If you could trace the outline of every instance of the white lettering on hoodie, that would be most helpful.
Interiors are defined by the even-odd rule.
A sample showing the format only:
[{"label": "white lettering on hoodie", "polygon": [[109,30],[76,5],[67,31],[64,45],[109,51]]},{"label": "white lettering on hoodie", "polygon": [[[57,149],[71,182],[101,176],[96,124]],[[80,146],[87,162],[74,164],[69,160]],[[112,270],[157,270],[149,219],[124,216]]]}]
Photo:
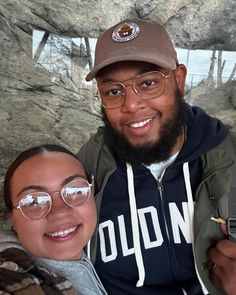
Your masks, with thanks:
[{"label": "white lettering on hoodie", "polygon": [[[121,247],[123,256],[134,255],[134,247],[129,248],[127,238],[125,220],[124,215],[119,215],[117,218],[119,231],[115,231],[114,221],[108,220],[103,222],[99,224],[99,229],[101,256],[103,262],[107,262],[115,260],[118,254],[118,248],[116,242],[116,234],[120,234]],[[144,244],[145,249],[160,247],[164,241],[159,221],[157,209],[153,206],[149,206],[144,208],[138,209],[138,216],[141,234]],[[171,220],[172,231],[173,235],[174,243],[179,244],[181,243],[181,233],[187,243],[191,244],[190,228],[188,212],[187,202],[182,202],[182,207],[183,217],[176,204],[172,202],[169,205],[169,209]],[[152,221],[152,227],[154,231],[155,235],[155,239],[151,239],[148,226],[147,217]],[[109,253],[108,253],[106,245],[110,245],[110,249]],[[105,236],[105,230],[107,234]]]}]

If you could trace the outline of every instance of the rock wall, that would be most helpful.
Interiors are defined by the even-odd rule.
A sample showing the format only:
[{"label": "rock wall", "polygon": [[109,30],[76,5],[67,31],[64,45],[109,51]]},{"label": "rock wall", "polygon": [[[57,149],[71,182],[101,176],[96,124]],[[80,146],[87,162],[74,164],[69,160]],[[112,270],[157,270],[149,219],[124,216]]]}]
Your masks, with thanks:
[{"label": "rock wall", "polygon": [[[59,143],[76,152],[101,123],[99,112],[100,107],[94,99],[94,85],[84,84],[84,78],[88,69],[75,62],[71,55],[71,68],[75,69],[75,75],[56,75],[43,67],[40,67],[32,57],[33,33],[35,29],[70,38],[96,38],[103,30],[122,19],[130,17],[137,17],[157,20],[164,24],[172,37],[176,46],[184,48],[195,49],[200,48],[230,50],[236,50],[236,0],[141,0],[125,0],[121,1],[99,0],[62,0],[58,1],[48,0],[5,0],[0,2],[0,50],[1,56],[0,65],[0,177],[2,177],[13,158],[22,150],[30,146],[42,143]],[[229,116],[224,113],[225,108],[231,113],[229,125],[234,129],[234,106],[229,96],[229,101],[222,106],[220,97],[217,112],[224,120],[229,120]],[[219,96],[224,96],[226,90],[222,89]]]}]

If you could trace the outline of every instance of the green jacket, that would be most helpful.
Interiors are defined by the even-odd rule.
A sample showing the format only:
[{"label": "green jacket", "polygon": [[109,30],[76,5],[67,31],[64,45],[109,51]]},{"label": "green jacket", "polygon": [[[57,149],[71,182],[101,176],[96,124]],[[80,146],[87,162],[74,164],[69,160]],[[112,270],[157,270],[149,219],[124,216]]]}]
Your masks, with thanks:
[{"label": "green jacket", "polygon": [[[232,143],[229,134],[222,142],[222,143],[201,156],[203,167],[203,172],[201,181],[197,189],[196,196],[196,203],[194,213],[194,240],[193,242],[196,266],[200,277],[203,283],[211,295],[222,295],[223,293],[217,290],[211,282],[209,278],[207,266],[206,264],[208,260],[207,251],[216,241],[225,238],[221,231],[219,225],[209,219],[213,216],[217,216],[223,199],[224,206],[227,201],[227,196],[230,192],[232,184],[236,186],[236,172],[233,176],[233,170],[235,170],[235,157]],[[79,159],[83,163],[88,175],[95,175],[95,197],[99,216],[100,207],[104,188],[109,177],[116,170],[116,162],[108,148],[104,143],[103,138],[103,130],[101,127],[96,134],[82,147],[78,155]],[[91,259],[95,262],[96,254],[97,236],[98,232],[96,230],[91,243]]]}]

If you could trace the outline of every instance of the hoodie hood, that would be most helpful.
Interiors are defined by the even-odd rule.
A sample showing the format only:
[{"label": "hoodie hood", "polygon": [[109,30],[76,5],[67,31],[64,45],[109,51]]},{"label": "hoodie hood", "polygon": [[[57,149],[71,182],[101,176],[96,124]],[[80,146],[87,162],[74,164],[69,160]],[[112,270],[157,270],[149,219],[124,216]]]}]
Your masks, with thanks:
[{"label": "hoodie hood", "polygon": [[188,107],[187,110],[186,124],[187,126],[185,143],[182,148],[177,159],[176,163],[180,163],[189,162],[199,157],[203,154],[212,149],[216,146],[219,145],[229,132],[228,129],[219,119],[210,117],[205,111],[198,107]]}]

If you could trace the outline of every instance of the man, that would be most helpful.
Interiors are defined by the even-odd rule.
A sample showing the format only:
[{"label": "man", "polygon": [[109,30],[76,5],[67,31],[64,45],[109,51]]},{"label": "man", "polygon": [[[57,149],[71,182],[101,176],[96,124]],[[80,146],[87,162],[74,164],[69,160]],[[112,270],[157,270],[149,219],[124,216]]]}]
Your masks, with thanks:
[{"label": "man", "polygon": [[226,228],[218,224],[228,217],[224,212],[232,183],[236,183],[232,175],[235,164],[233,149],[226,126],[218,120],[210,117],[201,109],[187,105],[183,100],[186,72],[185,66],[179,63],[172,43],[167,33],[161,25],[155,22],[135,19],[123,21],[103,33],[97,41],[94,67],[87,77],[88,82],[96,77],[98,88],[97,95],[101,100],[104,125],[82,148],[79,155],[89,174],[95,175],[96,198],[99,220],[96,232],[91,242],[92,256],[97,271],[108,293],[113,295],[132,294],[149,295],[153,294],[170,295],[189,294],[193,295],[208,294],[236,294],[236,244],[228,240]]}]

